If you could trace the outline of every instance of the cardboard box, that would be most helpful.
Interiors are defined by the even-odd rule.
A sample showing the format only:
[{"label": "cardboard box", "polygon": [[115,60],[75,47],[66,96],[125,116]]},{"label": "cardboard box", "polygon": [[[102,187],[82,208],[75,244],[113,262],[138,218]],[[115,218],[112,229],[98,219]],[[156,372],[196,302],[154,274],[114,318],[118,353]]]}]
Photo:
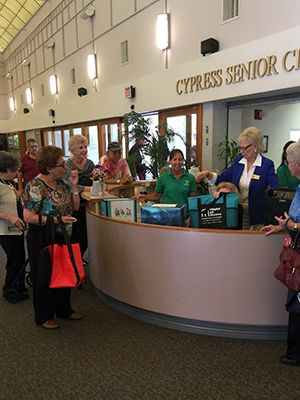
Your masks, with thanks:
[{"label": "cardboard box", "polygon": [[101,201],[101,205],[102,215],[108,216],[114,219],[126,220],[129,221],[136,222],[137,217],[136,216],[136,202],[134,199],[126,198],[118,198],[116,199],[105,199]]}]

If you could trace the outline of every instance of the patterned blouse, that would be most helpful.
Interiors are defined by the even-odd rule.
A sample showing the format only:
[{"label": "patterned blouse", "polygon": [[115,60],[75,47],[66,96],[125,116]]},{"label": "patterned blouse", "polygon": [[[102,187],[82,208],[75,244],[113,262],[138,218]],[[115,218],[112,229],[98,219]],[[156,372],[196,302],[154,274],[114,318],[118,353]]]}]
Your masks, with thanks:
[{"label": "patterned blouse", "polygon": [[22,195],[24,203],[24,208],[28,209],[38,214],[53,216],[61,214],[61,216],[72,215],[73,209],[73,203],[71,190],[65,182],[61,180],[57,180],[57,187],[55,190],[47,185],[45,182],[38,178],[33,178],[26,186]]},{"label": "patterned blouse", "polygon": [[120,179],[126,177],[131,177],[130,169],[126,160],[122,158],[116,163],[114,163],[108,159],[107,155],[103,155],[100,159],[99,163],[100,165],[106,173],[108,178],[116,179]]}]

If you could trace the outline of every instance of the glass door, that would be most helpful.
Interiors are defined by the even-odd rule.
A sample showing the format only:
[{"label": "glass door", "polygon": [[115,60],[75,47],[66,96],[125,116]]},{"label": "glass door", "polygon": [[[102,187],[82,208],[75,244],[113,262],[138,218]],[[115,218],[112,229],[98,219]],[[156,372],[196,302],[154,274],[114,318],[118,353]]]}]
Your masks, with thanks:
[{"label": "glass door", "polygon": [[[188,166],[193,162],[194,162],[201,166],[202,156],[202,108],[201,104],[196,106],[188,107],[161,112],[159,115],[159,123],[160,127],[166,126],[174,130],[176,134],[168,149],[179,148],[183,152]],[[195,145],[196,160],[192,160],[192,149]],[[163,129],[161,129],[161,134],[163,134]]]}]

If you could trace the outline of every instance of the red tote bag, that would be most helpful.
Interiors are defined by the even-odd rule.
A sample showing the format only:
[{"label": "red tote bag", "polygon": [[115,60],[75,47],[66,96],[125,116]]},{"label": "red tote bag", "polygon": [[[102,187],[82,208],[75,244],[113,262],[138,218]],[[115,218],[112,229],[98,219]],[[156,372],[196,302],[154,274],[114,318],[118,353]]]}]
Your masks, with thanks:
[{"label": "red tote bag", "polygon": [[52,270],[50,283],[49,288],[57,288],[76,287],[82,284],[85,276],[79,244],[75,243],[77,244],[61,245],[56,244],[48,246],[50,254],[52,263]]},{"label": "red tote bag", "polygon": [[64,223],[62,221],[61,216],[57,216],[58,224],[65,244],[59,244],[53,243],[47,247],[50,254],[52,269],[49,288],[57,288],[76,287],[82,284],[85,276],[80,247],[78,243],[72,244],[66,231]]}]

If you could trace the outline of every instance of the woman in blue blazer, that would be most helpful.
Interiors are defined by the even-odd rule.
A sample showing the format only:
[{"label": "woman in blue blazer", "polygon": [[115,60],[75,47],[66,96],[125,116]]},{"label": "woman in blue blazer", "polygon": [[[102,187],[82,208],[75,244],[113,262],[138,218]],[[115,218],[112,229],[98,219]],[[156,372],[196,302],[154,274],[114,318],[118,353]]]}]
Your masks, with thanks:
[{"label": "woman in blue blazer", "polygon": [[263,147],[262,140],[263,138],[261,133],[256,127],[249,127],[242,131],[238,139],[240,153],[235,159],[232,164],[219,175],[210,171],[201,171],[196,178],[198,182],[206,176],[209,180],[209,184],[217,184],[221,182],[232,182],[238,187],[241,195],[241,201],[243,208],[243,229],[258,229],[264,224],[265,202],[265,192],[267,188],[277,189],[279,186],[278,179],[275,173],[274,162],[261,155]]}]

